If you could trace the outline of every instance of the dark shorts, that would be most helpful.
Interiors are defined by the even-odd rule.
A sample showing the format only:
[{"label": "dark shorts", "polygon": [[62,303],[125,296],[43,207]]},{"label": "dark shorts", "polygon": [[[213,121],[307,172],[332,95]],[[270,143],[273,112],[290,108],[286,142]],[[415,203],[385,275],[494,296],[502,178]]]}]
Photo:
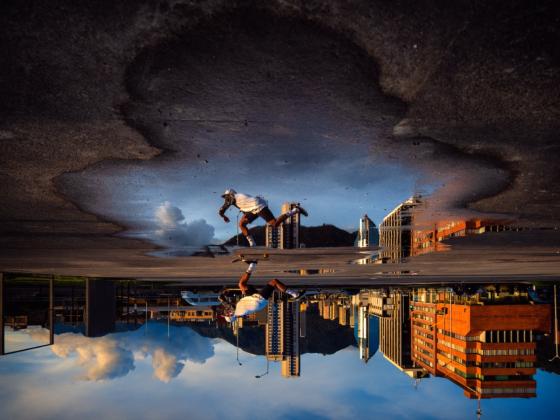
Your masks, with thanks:
[{"label": "dark shorts", "polygon": [[251,285],[248,286],[247,295],[258,294],[262,296],[263,298],[268,300],[274,291],[275,287],[268,284],[262,288],[258,290],[253,286]]},{"label": "dark shorts", "polygon": [[249,222],[247,223],[251,223],[259,217],[263,218],[267,223],[275,219],[272,213],[268,207],[264,207],[260,212],[256,213],[245,212],[244,214],[244,218]]}]

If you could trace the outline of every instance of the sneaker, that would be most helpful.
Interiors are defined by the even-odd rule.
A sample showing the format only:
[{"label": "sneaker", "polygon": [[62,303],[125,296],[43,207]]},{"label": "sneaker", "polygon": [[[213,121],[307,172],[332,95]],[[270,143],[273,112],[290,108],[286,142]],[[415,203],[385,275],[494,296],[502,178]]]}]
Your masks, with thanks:
[{"label": "sneaker", "polygon": [[244,256],[242,255],[237,255],[236,257],[232,259],[231,263],[234,263],[239,262],[244,260]]},{"label": "sneaker", "polygon": [[289,295],[291,299],[296,300],[297,300],[303,296],[305,292],[305,290],[301,289],[302,290],[286,289],[285,293]]},{"label": "sneaker", "polygon": [[298,204],[297,203],[296,207],[299,211],[300,214],[306,217],[308,216],[308,212],[302,207]]},{"label": "sneaker", "polygon": [[247,236],[246,238],[249,244],[249,247],[255,247],[256,245],[256,243],[253,237],[251,236]]},{"label": "sneaker", "polygon": [[238,255],[231,261],[232,263],[241,262],[241,261],[246,263],[247,264],[255,263],[256,265],[258,262],[258,260],[254,259],[247,259],[243,254],[239,254],[241,255]]}]

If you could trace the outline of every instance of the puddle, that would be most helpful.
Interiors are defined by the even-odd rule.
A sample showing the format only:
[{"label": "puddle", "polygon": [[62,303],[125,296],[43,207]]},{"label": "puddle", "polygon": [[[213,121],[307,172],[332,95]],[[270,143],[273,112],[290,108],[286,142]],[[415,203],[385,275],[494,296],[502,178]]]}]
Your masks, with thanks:
[{"label": "puddle", "polygon": [[141,235],[161,246],[175,248],[223,243],[236,235],[236,211],[228,212],[232,223],[226,225],[216,212],[222,203],[221,194],[227,188],[235,188],[238,192],[264,196],[272,212],[278,217],[283,202],[300,202],[310,215],[301,222],[308,227],[335,226],[338,231],[301,240],[307,246],[340,246],[341,241],[350,246],[360,219],[366,212],[378,226],[391,210],[411,196],[438,193],[428,212],[444,211],[445,201],[460,202],[465,195],[470,199],[503,181],[505,173],[488,163],[444,149],[429,138],[398,142],[391,141],[393,129],[406,115],[406,104],[384,94],[379,87],[377,65],[353,44],[328,32],[293,22],[288,26],[276,21],[256,29],[242,16],[234,15],[226,25],[201,27],[144,51],[130,64],[127,74],[127,88],[131,98],[123,107],[126,121],[164,151],[161,156],[147,161],[102,162],[81,172],[63,175],[59,188],[84,209],[127,226],[129,235]]}]

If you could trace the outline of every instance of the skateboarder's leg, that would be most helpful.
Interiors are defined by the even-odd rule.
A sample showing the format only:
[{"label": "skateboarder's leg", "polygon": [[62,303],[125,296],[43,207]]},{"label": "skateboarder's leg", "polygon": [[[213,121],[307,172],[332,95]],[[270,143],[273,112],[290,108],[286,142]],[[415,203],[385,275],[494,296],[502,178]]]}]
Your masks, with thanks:
[{"label": "skateboarder's leg", "polygon": [[248,215],[245,212],[239,222],[239,227],[241,231],[241,232],[246,238],[249,234],[247,227],[247,226],[250,222]]},{"label": "skateboarder's leg", "polygon": [[307,212],[298,205],[281,215],[277,218],[275,218],[269,208],[265,207],[264,209],[259,212],[259,216],[266,220],[267,224],[272,225],[270,226],[276,227],[280,226],[284,221],[295,214],[300,213],[307,216]]},{"label": "skateboarder's leg", "polygon": [[252,273],[256,266],[256,263],[252,262],[253,263],[250,263],[245,273],[243,273],[239,281],[238,286],[244,295],[247,291],[249,289],[248,282],[250,278]]},{"label": "skateboarder's leg", "polygon": [[281,292],[285,292],[287,288],[286,285],[277,279],[273,279],[269,281],[268,284]]},{"label": "skateboarder's leg", "polygon": [[244,213],[242,217],[239,222],[239,226],[242,233],[245,236],[251,247],[255,246],[256,244],[254,240],[250,234],[247,228],[247,225],[254,221],[258,216],[256,214],[248,213]]},{"label": "skateboarder's leg", "polygon": [[283,293],[289,294],[292,298],[296,298],[301,295],[300,294],[300,293],[294,290],[289,288],[279,280],[277,279],[273,279],[268,282],[268,284]]}]

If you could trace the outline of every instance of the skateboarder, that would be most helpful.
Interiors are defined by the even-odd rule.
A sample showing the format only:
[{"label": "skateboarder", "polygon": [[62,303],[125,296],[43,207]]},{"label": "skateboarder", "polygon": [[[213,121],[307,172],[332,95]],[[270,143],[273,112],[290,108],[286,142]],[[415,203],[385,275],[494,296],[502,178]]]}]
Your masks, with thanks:
[{"label": "skateboarder", "polygon": [[235,309],[229,307],[224,316],[227,322],[233,322],[239,317],[245,316],[263,309],[267,306],[270,297],[275,290],[285,293],[294,299],[300,297],[302,293],[289,288],[277,279],[272,279],[264,287],[259,290],[255,289],[252,285],[247,285],[252,273],[255,269],[257,264],[257,260],[244,261],[249,265],[246,271],[241,277],[238,285],[244,295],[235,306]]},{"label": "skateboarder", "polygon": [[270,225],[274,227],[278,227],[288,218],[298,213],[308,217],[308,213],[298,204],[292,209],[276,218],[274,216],[268,207],[267,201],[259,196],[253,197],[249,195],[238,193],[233,189],[227,189],[222,196],[224,199],[224,203],[218,212],[227,224],[231,220],[224,214],[231,205],[237,207],[243,213],[243,217],[239,220],[239,226],[243,235],[247,238],[250,248],[256,245],[254,238],[248,233],[247,225],[251,223],[259,217],[261,217]]}]

